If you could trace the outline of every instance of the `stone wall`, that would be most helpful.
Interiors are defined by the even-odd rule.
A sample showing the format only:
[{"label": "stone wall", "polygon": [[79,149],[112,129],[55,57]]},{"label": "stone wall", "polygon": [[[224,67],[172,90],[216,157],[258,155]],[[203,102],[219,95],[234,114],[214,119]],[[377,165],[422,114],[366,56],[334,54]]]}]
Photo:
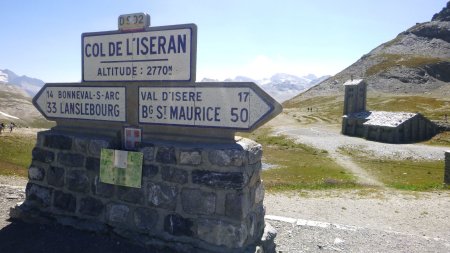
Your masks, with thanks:
[{"label": "stone wall", "polygon": [[144,155],[144,161],[141,188],[132,188],[102,183],[98,180],[101,148],[119,149],[119,139],[108,137],[79,135],[51,130],[38,133],[37,143],[32,153],[32,163],[29,169],[29,182],[26,188],[26,201],[19,208],[21,217],[48,217],[61,223],[83,229],[98,231],[113,231],[142,244],[165,247],[169,245],[179,252],[254,252],[264,230],[264,209],[263,205],[264,189],[260,179],[262,150],[260,145],[248,139],[240,139],[232,144],[178,143],[159,141],[144,141],[139,149]]},{"label": "stone wall", "polygon": [[450,185],[450,150],[449,150],[445,152],[445,165],[444,178],[444,182],[446,185]]}]

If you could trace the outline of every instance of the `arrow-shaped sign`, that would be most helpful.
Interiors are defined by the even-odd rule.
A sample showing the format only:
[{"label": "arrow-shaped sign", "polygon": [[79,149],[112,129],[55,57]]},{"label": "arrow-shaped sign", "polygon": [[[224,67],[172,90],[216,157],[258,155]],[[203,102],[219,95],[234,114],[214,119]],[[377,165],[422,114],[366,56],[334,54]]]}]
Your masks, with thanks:
[{"label": "arrow-shaped sign", "polygon": [[[281,105],[277,102],[254,83],[164,83],[152,84],[145,82],[129,84],[123,83],[115,83],[111,86],[106,83],[96,83],[66,84],[46,84],[33,99],[33,104],[47,119],[52,120],[64,119],[71,120],[87,120],[121,122],[130,124],[155,125],[165,125],[191,127],[224,128],[239,131],[252,131],[280,113],[282,109]],[[128,122],[129,117],[137,121]]]},{"label": "arrow-shaped sign", "polygon": [[126,122],[126,88],[117,86],[113,87],[103,86],[97,86],[75,85],[71,84],[65,85],[58,85],[46,84],[33,99],[33,104],[41,113],[45,117],[50,120],[61,119],[77,119],[88,120],[107,121]]},{"label": "arrow-shaped sign", "polygon": [[144,124],[155,124],[189,126],[200,127],[209,127],[228,128],[246,131],[251,131],[266,122],[280,113],[282,109],[281,105],[262,90],[255,83],[196,83],[196,84],[184,86],[171,86],[143,87],[139,87],[139,123]]}]

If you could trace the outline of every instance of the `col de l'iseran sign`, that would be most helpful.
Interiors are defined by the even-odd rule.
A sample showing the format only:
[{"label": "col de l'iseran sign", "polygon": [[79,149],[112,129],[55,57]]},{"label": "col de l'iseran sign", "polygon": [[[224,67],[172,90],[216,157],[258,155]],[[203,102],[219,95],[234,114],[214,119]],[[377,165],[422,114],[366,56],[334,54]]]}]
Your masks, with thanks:
[{"label": "col de l'iseran sign", "polygon": [[195,81],[196,50],[197,28],[194,24],[157,27],[146,28],[145,31],[131,32],[114,31],[106,32],[86,33],[82,34],[82,67],[83,81]]},{"label": "col de l'iseran sign", "polygon": [[49,120],[86,120],[115,122],[136,125],[167,125],[179,127],[200,127],[233,129],[237,131],[252,131],[281,112],[282,106],[254,83],[231,83],[227,82],[209,83],[195,83],[196,72],[197,28],[195,24],[189,24],[155,27],[149,27],[150,17],[144,13],[135,13],[119,16],[119,30],[113,31],[86,33],[82,34],[82,83],[46,84],[34,98],[33,103],[40,112]]}]

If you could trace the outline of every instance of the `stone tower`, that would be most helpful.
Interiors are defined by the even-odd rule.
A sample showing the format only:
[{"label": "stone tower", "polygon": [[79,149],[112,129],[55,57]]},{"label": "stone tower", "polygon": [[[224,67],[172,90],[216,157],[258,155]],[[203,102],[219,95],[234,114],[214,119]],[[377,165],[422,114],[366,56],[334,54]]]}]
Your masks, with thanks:
[{"label": "stone tower", "polygon": [[366,82],[362,79],[356,79],[354,80],[350,80],[344,83],[345,94],[344,99],[344,108],[343,115],[347,115],[358,112],[366,111],[366,100],[367,86]]}]

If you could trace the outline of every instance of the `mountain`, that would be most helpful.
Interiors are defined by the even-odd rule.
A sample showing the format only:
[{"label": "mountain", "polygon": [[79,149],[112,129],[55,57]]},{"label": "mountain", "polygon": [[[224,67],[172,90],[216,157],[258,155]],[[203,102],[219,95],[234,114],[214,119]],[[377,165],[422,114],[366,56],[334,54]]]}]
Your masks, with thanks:
[{"label": "mountain", "polygon": [[21,127],[42,127],[46,128],[51,126],[54,124],[44,118],[33,105],[31,96],[34,96],[39,89],[44,85],[44,82],[38,79],[32,78],[25,76],[19,76],[9,70],[0,70],[0,123],[7,123],[12,122]]},{"label": "mountain", "polygon": [[20,88],[25,91],[28,95],[32,97],[41,89],[44,84],[42,80],[25,76],[19,76],[10,70],[6,69],[4,70],[0,70],[0,83],[8,83],[14,86],[16,86]]},{"label": "mountain", "polygon": [[[223,81],[228,82],[253,82],[259,85],[260,87],[277,100],[281,102],[285,101],[306,90],[312,86],[324,80],[330,76],[325,76],[318,78],[312,74],[302,77],[297,76],[283,73],[278,73],[269,78],[264,78],[260,80],[255,80],[251,78],[243,76],[237,76],[234,78],[228,78]],[[200,82],[220,82],[216,79],[207,78],[203,78]]]},{"label": "mountain", "polygon": [[430,22],[418,23],[400,34],[390,41],[382,44],[363,56],[353,64],[334,76],[329,78],[296,97],[292,100],[304,99],[309,97],[324,96],[343,93],[343,83],[352,78],[364,78],[368,84],[369,90],[392,94],[426,94],[439,97],[450,97],[450,1],[441,12],[434,15]]}]

